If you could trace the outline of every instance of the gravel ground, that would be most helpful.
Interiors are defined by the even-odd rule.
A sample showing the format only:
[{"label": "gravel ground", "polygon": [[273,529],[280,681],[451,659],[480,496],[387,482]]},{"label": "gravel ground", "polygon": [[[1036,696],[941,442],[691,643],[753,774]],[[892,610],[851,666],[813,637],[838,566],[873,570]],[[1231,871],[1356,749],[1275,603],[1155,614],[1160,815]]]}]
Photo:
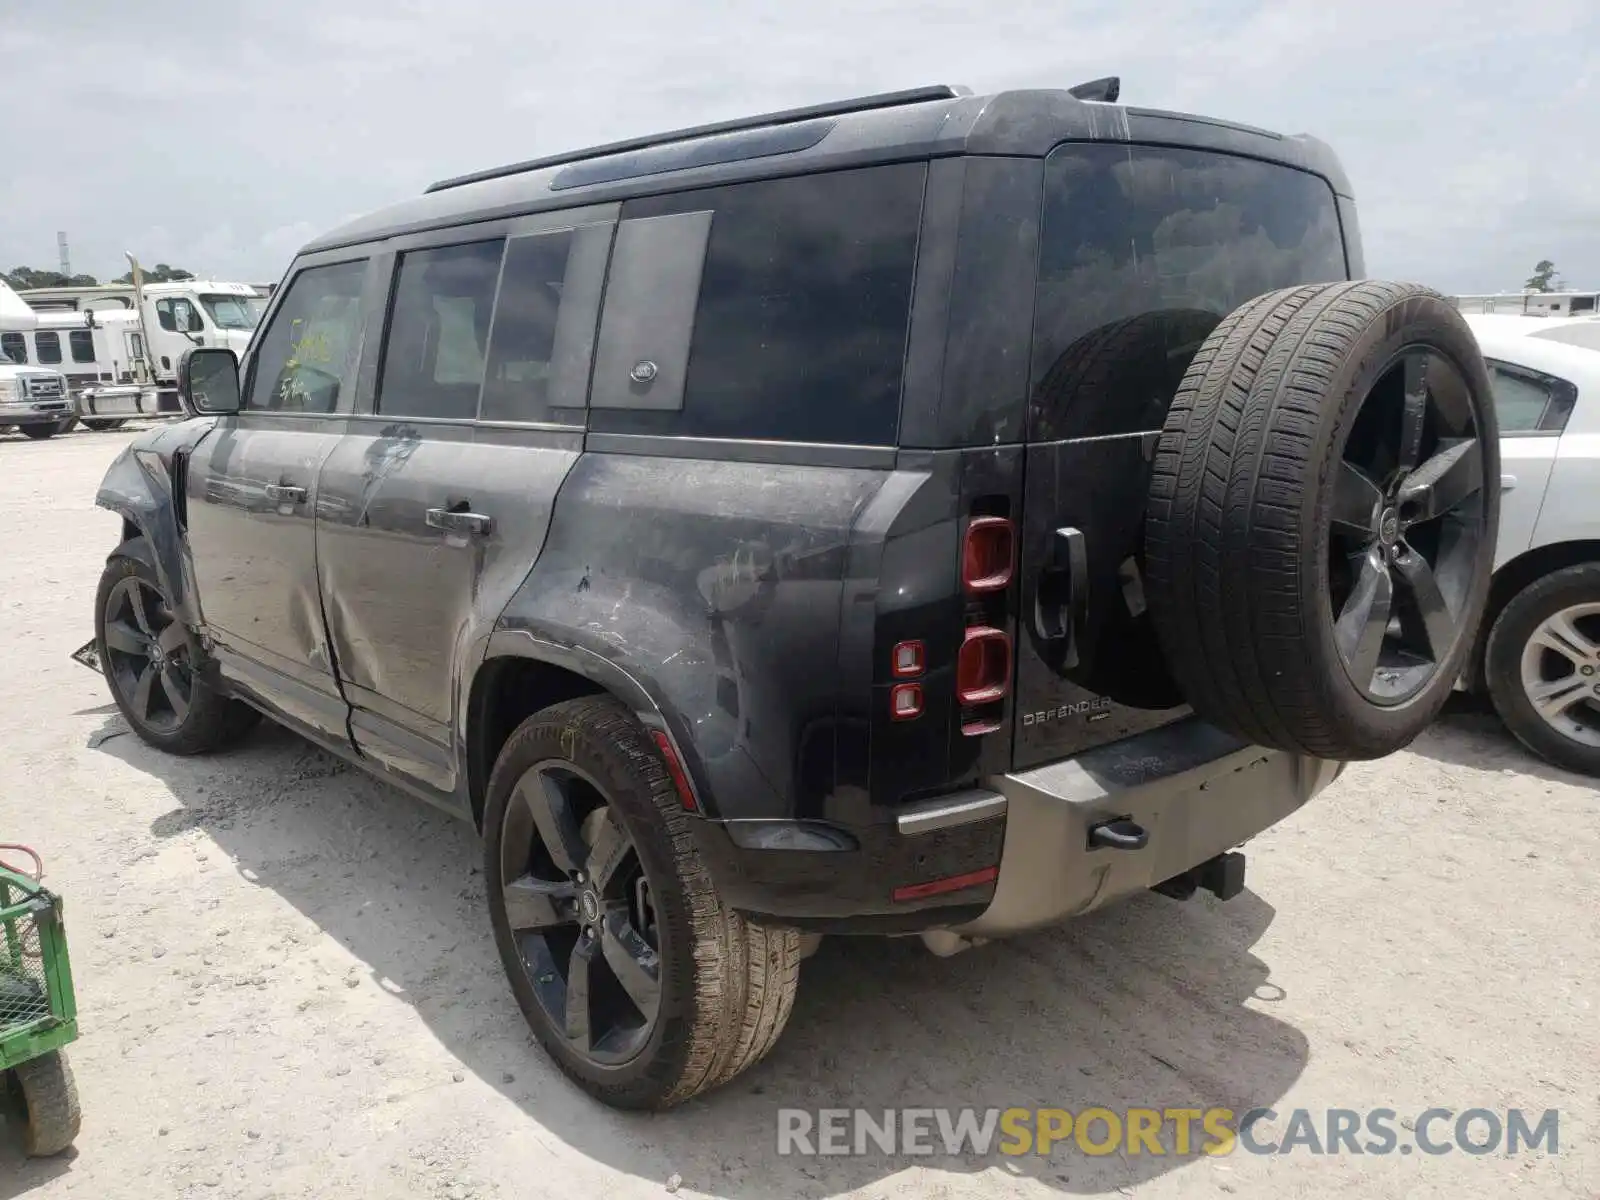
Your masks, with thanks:
[{"label": "gravel ground", "polygon": [[[1331,792],[1252,846],[1249,889],[1230,903],[1141,898],[1056,931],[938,961],[911,944],[830,940],[806,965],[794,1019],[771,1059],[726,1089],[664,1116],[622,1116],[599,1108],[562,1080],[526,1037],[491,946],[473,832],[268,726],[224,756],[185,761],[159,756],[126,732],[100,681],[66,657],[91,634],[91,597],[118,522],[91,504],[99,475],[130,434],[76,433],[42,444],[0,437],[0,523],[7,752],[0,767],[0,840],[32,843],[66,902],[83,1033],[71,1052],[86,1115],[76,1150],[57,1160],[24,1160],[12,1116],[0,1128],[0,1196],[448,1198],[697,1195],[723,1197],[1262,1196],[1600,1196],[1600,885],[1600,805],[1593,785],[1529,760],[1485,713],[1457,707],[1407,754],[1350,769]],[[1559,1154],[1088,1156],[1064,1145],[1047,1157],[779,1158],[775,1110],[853,1105],[1191,1107],[1347,1109],[1560,1109]]]}]

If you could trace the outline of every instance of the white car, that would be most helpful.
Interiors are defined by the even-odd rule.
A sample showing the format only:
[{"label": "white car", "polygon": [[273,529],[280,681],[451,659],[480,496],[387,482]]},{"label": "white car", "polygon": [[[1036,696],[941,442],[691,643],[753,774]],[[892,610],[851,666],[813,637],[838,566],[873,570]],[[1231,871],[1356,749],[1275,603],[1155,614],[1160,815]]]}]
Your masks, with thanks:
[{"label": "white car", "polygon": [[1501,432],[1502,508],[1493,587],[1469,687],[1486,689],[1505,724],[1529,749],[1558,766],[1600,776],[1600,317],[1558,319],[1508,315],[1468,315],[1489,366]]}]

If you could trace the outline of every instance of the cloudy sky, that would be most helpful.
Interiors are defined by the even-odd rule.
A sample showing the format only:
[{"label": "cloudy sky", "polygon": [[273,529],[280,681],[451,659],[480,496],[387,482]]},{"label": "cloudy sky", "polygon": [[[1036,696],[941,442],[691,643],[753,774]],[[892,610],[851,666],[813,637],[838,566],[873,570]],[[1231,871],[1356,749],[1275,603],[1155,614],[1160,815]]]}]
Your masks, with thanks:
[{"label": "cloudy sky", "polygon": [[74,269],[106,277],[124,272],[123,250],[223,279],[278,279],[298,246],[328,227],[465,170],[668,127],[928,82],[964,83],[977,91],[1069,84],[1120,73],[1126,103],[1198,112],[1330,140],[1343,159],[1360,204],[1369,273],[1460,291],[1517,289],[1540,257],[1553,259],[1571,286],[1600,286],[1600,0],[1268,0],[1003,0],[858,0],[851,4],[786,0],[623,0],[574,4],[508,0],[0,0],[0,110],[9,126],[0,181],[0,269],[56,266],[56,230],[69,231]]}]

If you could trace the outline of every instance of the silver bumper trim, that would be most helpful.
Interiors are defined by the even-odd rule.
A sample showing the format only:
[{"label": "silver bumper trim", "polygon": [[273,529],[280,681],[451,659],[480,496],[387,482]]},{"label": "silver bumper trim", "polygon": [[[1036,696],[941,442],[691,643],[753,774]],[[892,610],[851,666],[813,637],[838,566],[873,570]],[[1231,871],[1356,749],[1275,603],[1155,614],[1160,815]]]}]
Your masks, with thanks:
[{"label": "silver bumper trim", "polygon": [[903,836],[917,835],[1003,816],[1007,812],[1008,802],[1005,796],[997,792],[979,789],[953,794],[910,805],[897,815],[897,830]]}]

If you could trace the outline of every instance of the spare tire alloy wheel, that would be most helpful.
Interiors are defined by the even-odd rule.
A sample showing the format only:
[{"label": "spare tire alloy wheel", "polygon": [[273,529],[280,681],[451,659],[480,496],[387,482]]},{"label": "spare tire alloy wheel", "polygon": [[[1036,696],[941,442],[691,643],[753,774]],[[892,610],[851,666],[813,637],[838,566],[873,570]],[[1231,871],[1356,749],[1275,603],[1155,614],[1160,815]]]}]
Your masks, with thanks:
[{"label": "spare tire alloy wheel", "polygon": [[1297,287],[1264,295],[1228,315],[1197,352],[1169,410],[1154,462],[1146,527],[1147,597],[1168,663],[1188,702],[1202,718],[1258,744],[1332,760],[1380,758],[1412,741],[1438,715],[1464,666],[1485,607],[1498,522],[1498,434],[1488,373],[1469,326],[1442,296],[1414,285],[1366,281]]},{"label": "spare tire alloy wheel", "polygon": [[1483,515],[1484,449],[1465,378],[1451,359],[1426,346],[1410,346],[1378,373],[1378,381],[1362,402],[1341,460],[1333,497],[1332,607],[1337,647],[1353,685],[1376,704],[1393,705],[1412,698],[1433,679],[1458,645],[1469,612],[1468,599],[1486,555]]},{"label": "spare tire alloy wheel", "polygon": [[601,1066],[619,1066],[637,1055],[649,1039],[659,1012],[661,966],[654,909],[636,849],[596,781],[571,761],[547,760],[530,769],[518,783],[504,813],[501,843],[505,914],[533,990],[551,1027],[562,1032],[575,1053]]}]

